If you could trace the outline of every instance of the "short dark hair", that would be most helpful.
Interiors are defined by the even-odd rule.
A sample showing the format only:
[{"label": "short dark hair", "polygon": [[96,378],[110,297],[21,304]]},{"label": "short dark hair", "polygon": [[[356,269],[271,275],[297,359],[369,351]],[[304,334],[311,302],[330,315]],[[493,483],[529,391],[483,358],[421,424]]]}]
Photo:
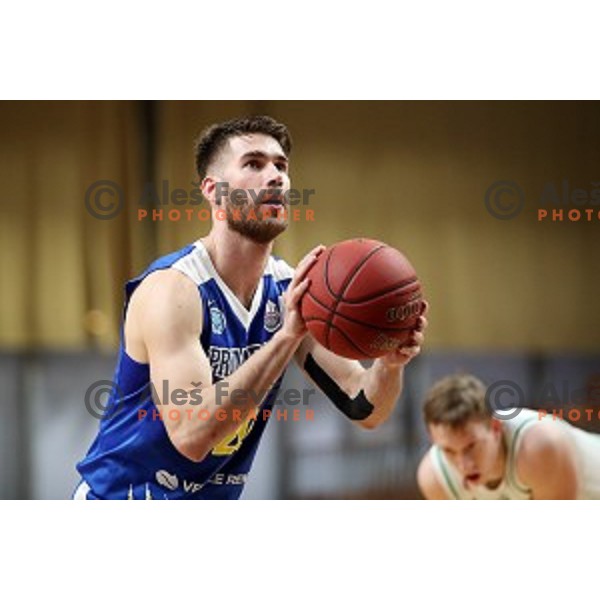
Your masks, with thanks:
[{"label": "short dark hair", "polygon": [[215,123],[204,129],[195,141],[195,165],[200,181],[206,176],[208,168],[226,144],[230,138],[250,133],[261,133],[272,137],[279,142],[286,156],[290,154],[292,147],[292,141],[287,127],[268,116],[251,116],[238,118],[219,123]]},{"label": "short dark hair", "polygon": [[423,409],[425,422],[429,425],[434,424],[448,425],[453,428],[463,427],[469,420],[488,421],[492,416],[492,412],[486,401],[486,386],[482,381],[473,375],[465,374],[458,374],[445,377],[436,383],[428,392]]}]

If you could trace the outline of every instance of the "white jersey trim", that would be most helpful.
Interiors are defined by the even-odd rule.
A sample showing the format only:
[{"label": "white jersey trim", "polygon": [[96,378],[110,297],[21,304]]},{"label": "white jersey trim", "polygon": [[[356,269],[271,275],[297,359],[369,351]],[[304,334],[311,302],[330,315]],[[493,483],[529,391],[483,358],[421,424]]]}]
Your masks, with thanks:
[{"label": "white jersey trim", "polygon": [[87,500],[87,494],[91,488],[86,482],[82,480],[82,481],[79,485],[75,491],[73,495],[73,500]]},{"label": "white jersey trim", "polygon": [[198,285],[212,279],[216,281],[220,289],[225,296],[231,309],[245,329],[248,330],[257,313],[262,301],[264,286],[264,279],[262,276],[255,291],[252,303],[249,310],[243,305],[222,279],[215,268],[205,247],[200,239],[193,245],[198,249],[187,256],[193,257],[194,264],[198,265],[197,272],[201,274],[202,280],[198,282]]},{"label": "white jersey trim", "polygon": [[272,275],[274,280],[277,282],[288,280],[293,278],[295,270],[283,259],[277,259],[270,255],[265,274]]},{"label": "white jersey trim", "polygon": [[172,264],[171,267],[181,272],[189,277],[198,286],[209,281],[214,276],[208,267],[206,259],[196,242],[195,249]]},{"label": "white jersey trim", "polygon": [[[171,267],[190,277],[198,287],[214,278],[229,304],[231,309],[245,329],[248,330],[262,303],[264,287],[264,277],[261,277],[249,310],[244,306],[222,279],[215,268],[208,252],[202,241],[198,240],[194,245],[194,250],[174,263]],[[271,275],[276,282],[288,280],[294,276],[294,269],[282,259],[276,259],[270,255],[263,275]]]}]

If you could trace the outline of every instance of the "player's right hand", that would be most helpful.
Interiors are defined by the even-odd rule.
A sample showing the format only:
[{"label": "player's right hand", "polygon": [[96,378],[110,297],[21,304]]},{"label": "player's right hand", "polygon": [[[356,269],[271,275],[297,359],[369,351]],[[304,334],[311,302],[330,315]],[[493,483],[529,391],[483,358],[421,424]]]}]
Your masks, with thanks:
[{"label": "player's right hand", "polygon": [[307,290],[311,281],[306,278],[307,273],[315,263],[318,257],[327,248],[323,245],[318,245],[309,252],[297,265],[294,275],[284,296],[285,312],[284,322],[282,327],[282,331],[289,336],[300,339],[305,336],[308,331],[300,310],[300,303],[303,295]]}]

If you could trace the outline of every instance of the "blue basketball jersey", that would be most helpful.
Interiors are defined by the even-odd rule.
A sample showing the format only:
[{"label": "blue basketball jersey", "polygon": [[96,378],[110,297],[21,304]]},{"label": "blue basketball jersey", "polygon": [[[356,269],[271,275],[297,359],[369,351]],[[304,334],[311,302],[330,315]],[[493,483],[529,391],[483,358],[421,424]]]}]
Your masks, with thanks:
[{"label": "blue basketball jersey", "polygon": [[[280,377],[264,400],[256,416],[241,423],[235,433],[222,440],[202,462],[194,462],[181,455],[170,441],[151,394],[149,365],[136,362],[126,353],[122,336],[114,379],[114,389],[108,401],[106,412],[100,423],[99,431],[86,456],[77,466],[82,479],[74,497],[92,499],[237,499],[241,494],[281,382]],[[281,326],[283,317],[282,293],[288,288],[294,270],[282,260],[270,256],[249,311],[222,281],[201,241],[158,259],[140,276],[128,282],[125,289],[125,309],[134,290],[151,273],[161,269],[176,269],[191,278],[197,286],[203,311],[203,324],[200,342],[210,362],[214,384],[227,377],[254,352],[267,342]],[[202,403],[190,414],[199,414]]]}]

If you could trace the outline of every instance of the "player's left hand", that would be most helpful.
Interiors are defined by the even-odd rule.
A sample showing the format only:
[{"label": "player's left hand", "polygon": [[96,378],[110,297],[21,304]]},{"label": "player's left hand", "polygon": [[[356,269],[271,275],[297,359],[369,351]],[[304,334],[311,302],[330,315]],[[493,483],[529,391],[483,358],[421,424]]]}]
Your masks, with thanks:
[{"label": "player's left hand", "polygon": [[428,325],[426,316],[429,307],[428,303],[424,300],[424,308],[411,335],[408,343],[398,348],[394,351],[378,359],[384,365],[388,367],[403,366],[407,364],[420,353],[424,340],[424,332]]}]

